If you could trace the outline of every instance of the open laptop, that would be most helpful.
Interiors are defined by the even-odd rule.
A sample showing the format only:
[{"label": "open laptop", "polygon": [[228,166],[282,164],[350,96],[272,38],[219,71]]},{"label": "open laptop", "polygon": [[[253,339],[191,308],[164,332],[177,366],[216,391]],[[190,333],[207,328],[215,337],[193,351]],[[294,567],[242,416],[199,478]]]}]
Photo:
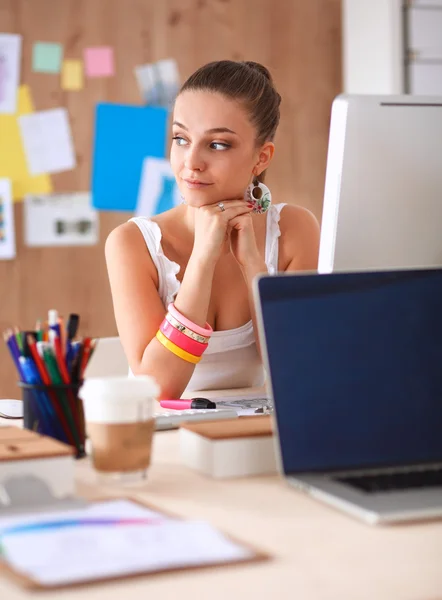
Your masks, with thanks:
[{"label": "open laptop", "polygon": [[381,523],[429,518],[442,516],[442,269],[316,274],[292,274],[259,277],[254,284],[261,344],[268,369],[270,391],[273,399],[281,469],[288,482],[299,489],[370,523]]}]

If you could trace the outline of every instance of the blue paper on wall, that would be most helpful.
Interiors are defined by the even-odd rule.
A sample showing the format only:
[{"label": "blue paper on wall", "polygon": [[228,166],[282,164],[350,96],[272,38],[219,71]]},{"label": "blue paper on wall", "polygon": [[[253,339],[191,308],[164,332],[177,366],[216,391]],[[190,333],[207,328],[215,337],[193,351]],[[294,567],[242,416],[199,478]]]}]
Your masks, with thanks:
[{"label": "blue paper on wall", "polygon": [[91,189],[93,206],[100,210],[134,211],[136,207],[143,163],[146,156],[161,158],[165,157],[168,110],[160,107],[146,107],[101,103],[96,105],[95,130]]}]

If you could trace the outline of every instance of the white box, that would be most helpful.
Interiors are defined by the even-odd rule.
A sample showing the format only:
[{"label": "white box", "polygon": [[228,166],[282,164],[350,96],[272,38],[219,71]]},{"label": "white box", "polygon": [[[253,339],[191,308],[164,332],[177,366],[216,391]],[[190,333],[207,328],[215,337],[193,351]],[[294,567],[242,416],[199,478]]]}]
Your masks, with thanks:
[{"label": "white box", "polygon": [[229,478],[268,474],[274,474],[277,470],[271,420],[271,416],[251,416],[231,420],[189,423],[180,427],[180,443],[181,459],[183,464],[208,476],[216,478]]},{"label": "white box", "polygon": [[[72,497],[75,492],[75,461],[72,447],[53,439],[28,430],[12,426],[0,427],[0,486],[12,479],[25,476],[31,476],[38,479],[48,487],[54,499],[62,499]],[[2,498],[0,498],[0,509],[2,502]]]}]

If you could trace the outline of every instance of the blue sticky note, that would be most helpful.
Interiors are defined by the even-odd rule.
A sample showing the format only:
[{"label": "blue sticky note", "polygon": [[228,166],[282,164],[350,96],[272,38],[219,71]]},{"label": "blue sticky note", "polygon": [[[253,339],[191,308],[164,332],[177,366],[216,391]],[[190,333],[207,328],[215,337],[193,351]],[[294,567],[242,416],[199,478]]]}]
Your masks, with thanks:
[{"label": "blue sticky note", "polygon": [[144,158],[148,156],[159,158],[165,158],[167,126],[169,112],[166,108],[133,106],[104,103],[98,103],[96,108],[91,190],[92,194],[92,205],[99,210],[135,211]]},{"label": "blue sticky note", "polygon": [[61,44],[56,43],[36,42],[33,47],[33,70],[37,72],[56,73],[60,73],[63,54],[63,49]]}]

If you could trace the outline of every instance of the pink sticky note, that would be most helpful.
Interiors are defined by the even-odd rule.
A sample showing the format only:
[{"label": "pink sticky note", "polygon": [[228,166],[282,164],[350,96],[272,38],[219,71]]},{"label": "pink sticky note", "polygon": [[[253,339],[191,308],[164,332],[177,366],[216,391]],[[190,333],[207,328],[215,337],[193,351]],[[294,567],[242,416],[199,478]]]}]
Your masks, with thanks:
[{"label": "pink sticky note", "polygon": [[85,72],[88,77],[106,77],[114,75],[114,53],[112,47],[92,47],[84,49],[84,54]]}]

